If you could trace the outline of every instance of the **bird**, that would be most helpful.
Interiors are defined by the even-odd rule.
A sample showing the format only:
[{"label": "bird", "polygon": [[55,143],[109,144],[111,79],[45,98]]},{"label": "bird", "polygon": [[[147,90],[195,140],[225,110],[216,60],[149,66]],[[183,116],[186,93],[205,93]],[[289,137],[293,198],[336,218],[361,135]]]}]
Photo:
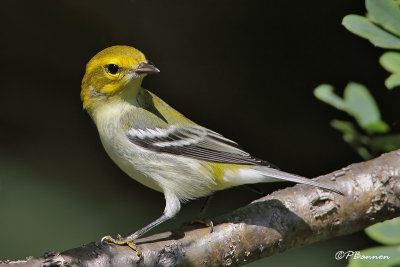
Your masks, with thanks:
[{"label": "bird", "polygon": [[81,97],[84,107],[96,125],[102,145],[109,156],[122,171],[140,183],[165,195],[165,208],[161,216],[149,224],[126,237],[119,237],[115,239],[110,236],[103,237],[102,241],[122,245],[128,245],[140,255],[139,249],[134,245],[134,241],[148,231],[165,221],[174,217],[180,211],[182,202],[210,195],[217,191],[241,185],[270,182],[287,181],[304,184],[320,188],[343,195],[340,191],[332,187],[304,177],[279,170],[267,162],[251,155],[245,151],[235,142],[214,131],[199,125],[187,118],[151,92],[142,87],[142,80],[149,74],[160,73],[159,69],[149,62],[143,53],[133,47],[124,45],[116,45],[104,49],[98,53],[88,62],[81,86]]}]

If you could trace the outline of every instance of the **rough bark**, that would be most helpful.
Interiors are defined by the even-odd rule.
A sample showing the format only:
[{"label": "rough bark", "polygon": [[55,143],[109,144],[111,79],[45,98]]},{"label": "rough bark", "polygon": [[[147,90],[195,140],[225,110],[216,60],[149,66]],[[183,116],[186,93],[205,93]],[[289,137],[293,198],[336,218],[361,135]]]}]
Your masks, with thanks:
[{"label": "rough bark", "polygon": [[68,250],[61,253],[49,253],[39,258],[31,257],[21,261],[3,262],[2,266],[178,266],[201,266],[240,265],[296,247],[333,237],[349,234],[363,229],[372,224],[400,216],[400,150],[379,156],[377,159],[355,164],[315,179],[323,183],[333,186],[343,192],[345,196],[340,195],[304,185],[299,185],[274,192],[230,213],[213,219],[215,232],[210,233],[209,228],[192,229],[184,232],[179,231],[163,233],[140,239],[136,243],[144,255],[139,259],[129,247],[103,244],[99,241],[93,242],[85,246]]}]

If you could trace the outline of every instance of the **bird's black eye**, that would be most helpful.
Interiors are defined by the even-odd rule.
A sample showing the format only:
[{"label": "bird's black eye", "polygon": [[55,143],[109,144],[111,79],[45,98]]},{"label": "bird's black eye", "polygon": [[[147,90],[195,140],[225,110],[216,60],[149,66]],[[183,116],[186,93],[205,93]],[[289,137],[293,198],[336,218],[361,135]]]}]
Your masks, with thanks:
[{"label": "bird's black eye", "polygon": [[120,67],[118,65],[114,64],[109,64],[105,66],[108,73],[109,72],[110,74],[114,74],[118,73],[119,69],[120,71]]}]

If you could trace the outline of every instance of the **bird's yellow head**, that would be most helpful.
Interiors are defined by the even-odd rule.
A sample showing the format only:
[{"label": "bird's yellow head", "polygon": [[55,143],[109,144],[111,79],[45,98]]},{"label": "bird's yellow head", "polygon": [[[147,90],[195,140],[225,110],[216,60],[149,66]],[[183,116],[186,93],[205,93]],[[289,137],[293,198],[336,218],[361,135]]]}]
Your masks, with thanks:
[{"label": "bird's yellow head", "polygon": [[125,46],[113,46],[103,50],[94,56],[89,62],[86,67],[86,71],[82,81],[81,98],[85,109],[92,107],[93,104],[117,94],[123,91],[127,88],[132,88],[133,91],[140,88],[144,76],[149,73],[156,73],[160,71],[152,65],[148,63],[146,58],[143,53],[133,47]]}]

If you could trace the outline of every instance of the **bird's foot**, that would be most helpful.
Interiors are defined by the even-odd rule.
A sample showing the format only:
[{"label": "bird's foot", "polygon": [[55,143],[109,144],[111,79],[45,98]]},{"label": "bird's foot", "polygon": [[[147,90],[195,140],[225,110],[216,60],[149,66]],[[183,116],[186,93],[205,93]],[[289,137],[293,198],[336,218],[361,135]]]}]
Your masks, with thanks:
[{"label": "bird's foot", "polygon": [[106,242],[111,243],[122,246],[125,245],[129,246],[132,250],[134,250],[139,258],[141,258],[142,255],[140,250],[136,247],[133,241],[134,241],[134,239],[122,238],[119,234],[116,239],[108,235],[109,236],[104,236],[101,240],[102,243]]},{"label": "bird's foot", "polygon": [[213,221],[207,218],[205,219],[197,218],[185,223],[184,222],[183,226],[190,226],[198,224],[200,224],[210,228],[210,231],[208,232],[212,233],[214,230],[214,225]]}]

